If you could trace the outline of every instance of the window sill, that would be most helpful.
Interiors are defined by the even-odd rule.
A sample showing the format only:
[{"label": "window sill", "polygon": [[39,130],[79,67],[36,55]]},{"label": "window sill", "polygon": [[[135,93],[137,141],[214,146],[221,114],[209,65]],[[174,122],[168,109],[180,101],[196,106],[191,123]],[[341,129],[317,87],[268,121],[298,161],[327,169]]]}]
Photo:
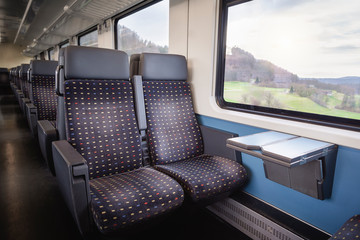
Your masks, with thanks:
[{"label": "window sill", "polygon": [[306,123],[270,117],[228,110],[220,108],[216,103],[214,98],[210,96],[210,103],[211,109],[206,110],[203,112],[198,110],[198,114],[217,118],[221,115],[221,119],[256,127],[267,129],[309,138],[332,143],[342,146],[351,147],[351,148],[360,149],[360,132],[358,132],[347,130],[329,127]]}]

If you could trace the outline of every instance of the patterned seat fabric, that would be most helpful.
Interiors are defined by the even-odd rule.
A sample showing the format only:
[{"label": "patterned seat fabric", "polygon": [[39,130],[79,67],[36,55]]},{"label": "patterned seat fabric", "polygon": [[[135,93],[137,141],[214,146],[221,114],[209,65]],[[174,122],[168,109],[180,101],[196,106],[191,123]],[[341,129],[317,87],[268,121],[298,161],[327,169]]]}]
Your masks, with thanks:
[{"label": "patterned seat fabric", "polygon": [[188,194],[193,201],[198,202],[202,201],[207,202],[218,195],[231,192],[238,187],[244,184],[247,178],[246,172],[243,166],[236,162],[231,160],[215,156],[204,155],[204,148],[199,125],[198,125],[192,105],[191,92],[189,84],[185,81],[146,80],[145,76],[143,84],[146,113],[148,126],[147,133],[151,160],[156,169],[165,173],[176,179],[184,187],[184,191]]},{"label": "patterned seat fabric", "polygon": [[203,154],[203,143],[201,133],[193,109],[191,97],[191,92],[188,83],[183,81],[145,81],[143,84],[148,127],[148,138],[152,161],[153,164],[166,164],[177,161],[192,158]]},{"label": "patterned seat fabric", "polygon": [[228,159],[217,156],[212,156],[204,154],[194,158],[176,162],[171,164],[161,165],[157,165],[156,169],[175,177],[189,195],[194,202],[210,199],[215,196],[229,191],[242,185],[247,176],[246,171],[243,166],[233,161],[229,161]]},{"label": "patterned seat fabric", "polygon": [[28,91],[29,85],[27,79],[27,72],[29,68],[30,65],[28,64],[22,64],[21,67],[20,78],[21,90],[23,91],[24,95],[25,98],[29,98],[29,89]]},{"label": "patterned seat fabric", "polygon": [[180,185],[175,182],[172,178],[151,168],[140,168],[140,169],[107,177],[94,179],[90,181],[91,197],[92,195],[91,207],[97,226],[102,233],[109,233],[135,224],[144,220],[158,216],[181,205],[183,198],[183,191]]},{"label": "patterned seat fabric", "polygon": [[332,240],[336,239],[351,240],[360,239],[360,215],[355,215],[344,223],[344,225],[329,239]]},{"label": "patterned seat fabric", "polygon": [[37,108],[38,120],[46,120],[55,121],[56,119],[57,103],[57,99],[55,91],[55,75],[32,75],[32,97],[33,103]]},{"label": "patterned seat fabric", "polygon": [[129,81],[109,80],[67,80],[65,84],[65,95],[66,129],[69,143],[87,160],[89,171],[91,195],[91,207],[96,225],[102,233],[112,233],[131,225],[170,211],[181,204],[184,198],[181,186],[174,180],[162,173],[150,168],[142,168],[142,153],[140,143],[140,138],[135,115],[132,85]]},{"label": "patterned seat fabric", "polygon": [[87,160],[90,179],[101,177],[133,170],[141,167],[142,161],[142,154],[140,144],[140,138],[136,123],[131,83],[126,81],[96,80],[89,81],[75,80],[70,80],[65,82],[65,91],[67,118],[67,132],[68,140],[79,153]]}]

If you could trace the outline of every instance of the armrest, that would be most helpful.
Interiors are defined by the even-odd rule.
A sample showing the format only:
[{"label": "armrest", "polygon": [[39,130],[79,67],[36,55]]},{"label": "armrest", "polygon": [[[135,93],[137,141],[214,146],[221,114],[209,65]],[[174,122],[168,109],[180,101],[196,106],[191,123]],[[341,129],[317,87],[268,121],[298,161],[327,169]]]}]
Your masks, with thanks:
[{"label": "armrest", "polygon": [[89,182],[88,167],[84,158],[65,140],[61,140],[52,142],[53,157],[57,180],[60,190],[67,205],[80,231],[84,235],[89,234],[91,228],[92,220],[89,206],[90,202],[90,189]]},{"label": "armrest", "polygon": [[38,138],[41,151],[44,158],[52,174],[55,175],[55,171],[53,159],[52,154],[52,142],[58,140],[58,134],[56,128],[52,125],[50,121],[46,120],[39,120],[37,123],[38,129],[37,127],[38,134]]},{"label": "armrest", "polygon": [[29,98],[23,97],[25,98],[21,98],[21,101],[20,106],[22,111],[25,116],[26,116],[27,112],[26,114],[26,104],[31,102]]},{"label": "armrest", "polygon": [[241,153],[227,147],[226,146],[226,142],[228,138],[236,137],[239,135],[238,134],[225,131],[205,126],[201,125],[200,126],[201,130],[204,144],[204,153],[206,154],[215,155],[231,159],[241,163],[242,159],[241,158]]},{"label": "armrest", "polygon": [[36,106],[32,103],[27,103],[26,106],[26,114],[30,130],[31,130],[32,136],[36,136],[37,132],[36,130],[37,124],[37,110]]}]

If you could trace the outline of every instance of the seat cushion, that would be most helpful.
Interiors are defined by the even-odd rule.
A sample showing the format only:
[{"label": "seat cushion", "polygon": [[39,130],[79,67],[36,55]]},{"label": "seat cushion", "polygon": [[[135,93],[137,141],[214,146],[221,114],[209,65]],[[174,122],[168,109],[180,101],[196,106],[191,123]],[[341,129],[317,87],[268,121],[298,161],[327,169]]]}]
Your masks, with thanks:
[{"label": "seat cushion", "polygon": [[351,240],[356,239],[360,239],[360,215],[355,215],[345,222],[343,226],[328,240],[340,239]]},{"label": "seat cushion", "polygon": [[205,154],[194,158],[163,165],[158,165],[154,168],[167,174],[175,179],[183,186],[185,193],[189,195],[194,202],[203,201],[201,200],[207,201],[210,199],[226,192],[230,192],[243,185],[247,178],[247,174],[245,169],[241,164],[229,159],[217,156],[213,156]]},{"label": "seat cushion", "polygon": [[151,168],[141,168],[136,170],[124,173],[90,180],[91,202],[91,207],[94,217],[95,222],[100,231],[105,234],[112,233],[136,223],[139,223],[151,218],[170,211],[181,205],[183,201],[184,197],[183,191],[181,187],[175,180],[164,174]]}]

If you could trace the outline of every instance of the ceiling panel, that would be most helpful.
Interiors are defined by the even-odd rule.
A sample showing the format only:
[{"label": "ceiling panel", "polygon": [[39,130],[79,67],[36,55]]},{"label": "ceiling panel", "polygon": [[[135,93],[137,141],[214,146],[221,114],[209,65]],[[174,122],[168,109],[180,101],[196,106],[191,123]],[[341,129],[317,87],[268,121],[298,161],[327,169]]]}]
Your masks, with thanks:
[{"label": "ceiling panel", "polygon": [[[16,45],[22,46],[26,55],[32,56],[77,34],[137,4],[145,0],[0,0],[0,42],[15,42]],[[22,25],[20,29],[19,28],[27,8],[28,3],[31,3],[26,14]],[[17,31],[19,33],[16,39]]]},{"label": "ceiling panel", "polygon": [[[23,45],[30,46],[25,50],[25,54],[30,55],[34,52],[31,48],[46,50],[40,44],[53,46],[95,25],[96,25],[120,12],[125,10],[143,1],[143,0],[73,0],[66,1],[44,0],[44,3],[24,37]],[[53,1],[57,2],[56,11],[48,6]]]},{"label": "ceiling panel", "polygon": [[15,37],[16,34],[19,26],[22,19],[23,14],[27,5],[27,1],[21,0],[8,0],[6,1],[0,1],[0,43],[8,43],[12,42]]}]

